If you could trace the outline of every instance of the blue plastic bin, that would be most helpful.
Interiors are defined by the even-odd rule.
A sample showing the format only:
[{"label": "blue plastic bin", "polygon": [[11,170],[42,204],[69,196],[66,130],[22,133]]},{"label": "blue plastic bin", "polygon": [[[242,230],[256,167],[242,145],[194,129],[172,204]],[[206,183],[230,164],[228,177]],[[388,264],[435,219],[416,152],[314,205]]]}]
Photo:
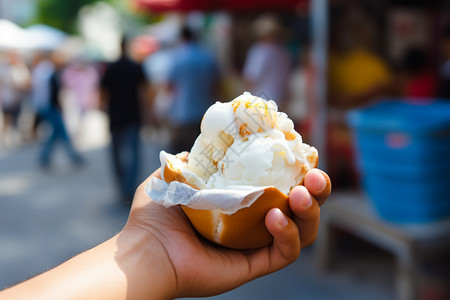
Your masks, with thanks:
[{"label": "blue plastic bin", "polygon": [[450,101],[438,100],[423,103],[394,100],[381,102],[365,108],[351,111],[348,115],[348,121],[354,132],[355,145],[358,156],[358,163],[363,179],[364,188],[380,216],[392,222],[412,223],[433,221],[450,216]]}]

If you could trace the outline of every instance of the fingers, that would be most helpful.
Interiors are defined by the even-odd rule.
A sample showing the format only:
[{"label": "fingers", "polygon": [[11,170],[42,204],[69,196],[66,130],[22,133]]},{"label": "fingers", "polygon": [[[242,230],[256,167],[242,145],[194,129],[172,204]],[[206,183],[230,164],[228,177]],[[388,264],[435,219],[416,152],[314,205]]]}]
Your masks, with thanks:
[{"label": "fingers", "polygon": [[291,192],[289,197],[289,201],[290,207],[294,214],[295,215],[294,220],[299,228],[300,239],[301,243],[301,248],[308,246],[313,243],[316,239],[319,226],[320,214],[320,208],[318,202],[313,199],[307,189],[303,186],[296,186]]},{"label": "fingers", "polygon": [[274,239],[273,243],[269,251],[272,271],[280,269],[296,260],[300,252],[300,243],[298,229],[297,225],[290,219],[286,217],[280,209],[274,208],[269,211],[265,220],[268,231],[273,235]]},{"label": "fingers", "polygon": [[[245,273],[245,277],[242,281],[247,281],[269,274],[285,267],[296,260],[300,252],[300,242],[298,228],[294,221],[286,216],[279,208],[273,208],[266,214],[265,221],[266,228],[272,235],[274,239],[272,245],[263,248],[243,251],[248,263],[247,265],[249,268]],[[241,266],[246,266],[246,264],[238,264]]]},{"label": "fingers", "polygon": [[331,182],[329,176],[324,172],[318,169],[311,169],[306,175],[304,181],[304,185],[311,194],[317,201],[320,207],[322,205],[331,193]]}]

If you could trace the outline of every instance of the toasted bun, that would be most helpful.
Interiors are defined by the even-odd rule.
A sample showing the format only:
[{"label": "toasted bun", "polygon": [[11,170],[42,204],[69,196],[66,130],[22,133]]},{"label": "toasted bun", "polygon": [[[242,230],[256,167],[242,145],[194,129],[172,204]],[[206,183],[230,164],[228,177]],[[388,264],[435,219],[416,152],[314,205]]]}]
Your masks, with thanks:
[{"label": "toasted bun", "polygon": [[183,206],[181,207],[190,220],[192,224],[202,236],[211,241],[229,248],[240,249],[251,249],[266,246],[272,242],[273,238],[266,228],[265,223],[265,217],[269,210],[273,208],[278,208],[284,212],[287,216],[291,217],[292,213],[289,207],[288,200],[288,196],[284,194],[273,186],[264,190],[263,194],[249,207],[238,210],[236,213],[230,215],[221,213],[217,211],[198,210]]},{"label": "toasted bun", "polygon": [[[269,210],[273,208],[278,208],[289,217],[292,217],[292,213],[289,207],[288,196],[273,186],[265,189],[262,195],[249,207],[238,210],[236,213],[230,215],[222,213],[218,210],[202,210],[194,209],[181,205],[181,207],[198,233],[210,241],[229,248],[238,249],[253,249],[269,245],[273,241],[273,237],[268,231],[265,225],[265,217]],[[182,174],[181,170],[176,167],[176,164],[168,160],[162,170],[162,177],[167,182],[177,181],[189,184],[194,188],[198,188],[187,180]],[[185,163],[187,160],[187,156],[181,157],[176,157]],[[318,156],[310,157],[316,161],[313,165],[317,165]],[[307,170],[302,169],[301,172],[306,174]]]}]

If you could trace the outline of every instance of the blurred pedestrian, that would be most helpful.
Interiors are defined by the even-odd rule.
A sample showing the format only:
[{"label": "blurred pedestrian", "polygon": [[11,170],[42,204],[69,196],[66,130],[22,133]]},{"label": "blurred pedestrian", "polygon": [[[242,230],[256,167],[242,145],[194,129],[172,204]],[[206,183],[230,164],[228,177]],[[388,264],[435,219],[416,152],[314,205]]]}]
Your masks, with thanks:
[{"label": "blurred pedestrian", "polygon": [[204,113],[214,101],[215,94],[218,80],[218,66],[214,58],[203,48],[198,44],[194,32],[186,26],[181,29],[181,43],[173,52],[173,60],[168,73],[168,85],[174,96],[173,102],[169,110],[169,118],[171,125],[171,152],[176,153],[184,151],[189,151],[200,132],[200,124]]},{"label": "blurred pedestrian", "polygon": [[2,132],[2,142],[13,145],[18,143],[21,138],[18,121],[22,103],[30,83],[30,73],[28,68],[24,62],[21,59],[18,53],[14,52],[10,52],[8,55],[8,61],[4,64],[0,66],[0,101],[2,108],[4,122]]},{"label": "blurred pedestrian", "polygon": [[121,42],[121,54],[118,60],[108,65],[100,81],[102,102],[106,104],[109,118],[112,143],[111,147],[114,172],[121,195],[123,201],[131,203],[136,188],[138,184],[138,179],[140,160],[140,136],[142,105],[146,99],[143,97],[147,91],[148,83],[141,65],[133,61],[128,57],[127,50],[127,43],[125,39]]},{"label": "blurred pedestrian", "polygon": [[282,28],[277,17],[273,15],[264,15],[255,21],[254,28],[258,41],[251,47],[247,55],[243,71],[243,78],[247,88],[252,94],[260,96],[267,99],[271,99],[281,105],[287,96],[287,85],[291,69],[291,59],[288,53],[281,44],[282,36]]},{"label": "blurred pedestrian", "polygon": [[303,141],[308,143],[310,141],[312,132],[312,127],[317,116],[317,107],[315,90],[312,88],[316,85],[314,81],[316,80],[315,67],[312,58],[312,50],[309,44],[306,42],[304,47],[300,53],[299,58],[300,63],[298,64],[297,68],[292,71],[289,82],[289,97],[287,103],[284,107],[285,111],[289,111],[289,116],[294,122],[297,131],[301,133]]},{"label": "blurred pedestrian", "polygon": [[70,104],[71,112],[68,122],[69,128],[79,137],[81,133],[80,130],[85,116],[88,110],[98,106],[98,88],[99,76],[96,69],[88,63],[86,59],[82,57],[77,57],[66,67],[62,73],[62,83],[66,98]]},{"label": "blurred pedestrian", "polygon": [[143,65],[146,74],[152,81],[152,86],[154,91],[153,108],[152,106],[153,114],[153,125],[163,134],[162,130],[168,128],[170,123],[168,120],[169,109],[171,108],[173,99],[173,93],[167,88],[168,84],[168,76],[173,56],[173,47],[166,46],[166,47],[160,49],[156,52],[151,54],[144,60]]},{"label": "blurred pedestrian", "polygon": [[31,130],[32,139],[37,140],[37,134],[39,126],[42,123],[44,111],[48,108],[50,100],[50,78],[53,72],[54,68],[49,52],[39,52],[34,55],[31,67],[31,80],[30,95],[32,107],[34,111],[34,119]]},{"label": "blurred pedestrian", "polygon": [[[62,53],[57,50],[51,54],[51,62],[46,60],[42,61],[35,69],[33,80],[34,87],[33,88],[36,98],[34,99],[37,110],[42,117],[51,127],[51,133],[45,141],[42,150],[40,157],[40,162],[42,168],[49,168],[52,153],[57,142],[61,142],[66,150],[74,165],[79,166],[84,162],[81,156],[74,147],[65,125],[62,112],[60,100],[61,80],[61,72],[64,66],[64,58]],[[49,97],[48,100],[44,97]]]}]

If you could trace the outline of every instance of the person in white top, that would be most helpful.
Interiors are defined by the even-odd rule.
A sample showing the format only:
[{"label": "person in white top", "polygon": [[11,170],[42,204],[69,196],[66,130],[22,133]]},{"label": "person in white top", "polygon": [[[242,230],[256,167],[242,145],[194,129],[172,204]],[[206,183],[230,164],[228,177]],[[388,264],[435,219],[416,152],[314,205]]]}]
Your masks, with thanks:
[{"label": "person in white top", "polygon": [[32,71],[31,86],[31,97],[32,103],[34,108],[38,114],[48,108],[50,96],[50,78],[54,71],[54,66],[50,59],[44,55],[36,57],[36,64]]},{"label": "person in white top", "polygon": [[243,70],[243,78],[247,89],[253,94],[268,99],[274,100],[277,104],[281,104],[286,97],[287,85],[291,68],[291,59],[288,53],[283,47],[280,42],[281,31],[281,27],[276,17],[272,15],[266,15],[255,21],[255,30],[258,40],[250,49],[246,58]]},{"label": "person in white top", "polygon": [[7,143],[14,142],[15,138],[20,138],[18,128],[18,119],[20,112],[22,102],[29,85],[29,71],[27,67],[16,52],[10,52],[8,55],[8,61],[0,66],[0,101],[3,114],[3,131],[1,136],[5,139],[4,142]]}]

